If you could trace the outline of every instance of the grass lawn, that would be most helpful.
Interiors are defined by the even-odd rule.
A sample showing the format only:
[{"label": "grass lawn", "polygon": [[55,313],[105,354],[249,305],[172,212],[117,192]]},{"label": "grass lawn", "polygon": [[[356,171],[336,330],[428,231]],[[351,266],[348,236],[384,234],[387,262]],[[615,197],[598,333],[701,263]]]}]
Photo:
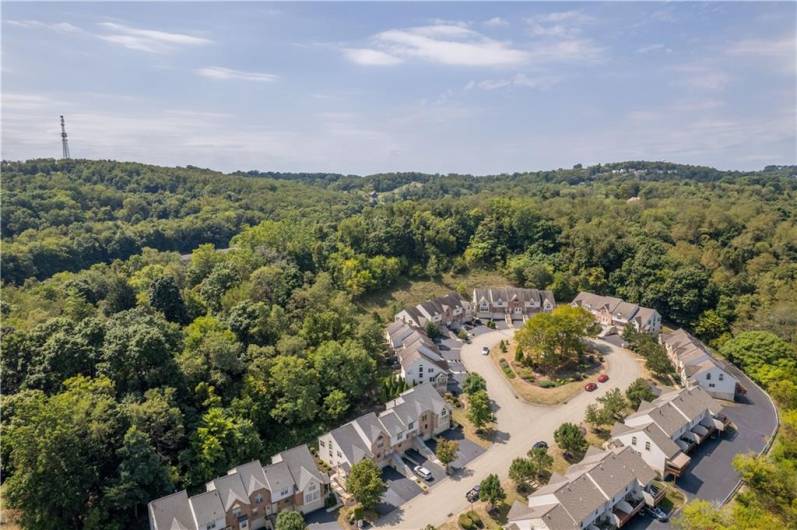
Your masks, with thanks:
[{"label": "grass lawn", "polygon": [[508,281],[501,275],[495,271],[484,271],[476,270],[461,274],[448,273],[436,280],[419,280],[402,278],[395,284],[383,290],[362,297],[357,304],[365,311],[371,313],[376,312],[385,320],[392,321],[394,314],[405,307],[415,305],[428,299],[446,294],[452,291],[464,294],[466,298],[470,299],[473,288],[488,285],[496,286],[509,285]]},{"label": "grass lawn", "polygon": [[591,368],[585,373],[587,377],[583,380],[566,383],[562,385],[550,388],[544,388],[526,380],[531,373],[529,369],[515,363],[514,359],[516,344],[513,340],[509,345],[506,353],[501,352],[500,347],[496,345],[491,352],[491,358],[496,362],[517,396],[521,399],[531,404],[554,405],[565,402],[584,390],[584,385],[590,382],[596,382],[601,372],[605,370],[605,363],[599,364]]},{"label": "grass lawn", "polygon": [[[487,433],[483,434],[477,433],[475,428],[467,417],[467,404],[465,403],[460,407],[454,407],[452,413],[452,417],[455,422],[462,426],[464,436],[469,440],[484,448],[488,448],[493,444],[494,431],[488,427]],[[467,397],[463,394],[460,398],[461,402],[467,402]]]}]

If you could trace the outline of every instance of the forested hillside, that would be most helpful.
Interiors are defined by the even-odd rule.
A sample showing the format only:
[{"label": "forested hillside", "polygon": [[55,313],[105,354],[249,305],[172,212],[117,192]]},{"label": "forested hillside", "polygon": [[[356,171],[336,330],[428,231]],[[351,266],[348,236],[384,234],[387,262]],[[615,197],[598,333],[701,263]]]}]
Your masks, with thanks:
[{"label": "forested hillside", "polygon": [[[567,302],[581,289],[616,295],[657,309],[666,318],[726,352],[764,385],[797,377],[797,170],[788,167],[744,174],[662,163],[634,162],[555,171],[493,176],[402,174],[358,176],[248,172],[229,175],[196,168],[168,168],[108,161],[40,160],[3,164],[2,252],[2,470],[4,495],[22,514],[25,529],[143,528],[147,501],[183,486],[195,491],[208,479],[237,464],[313,439],[318,433],[384,401],[390,389],[380,319],[359,306],[365,295],[390,288],[399,278],[424,279],[485,269],[501,271],[509,284],[553,290],[558,302]],[[761,362],[756,344],[767,344],[775,362]],[[797,400],[795,386],[779,390],[779,401]],[[794,484],[793,447],[784,449],[790,466]],[[777,515],[787,527],[794,508]],[[379,192],[376,206],[368,203],[371,190]]]}]

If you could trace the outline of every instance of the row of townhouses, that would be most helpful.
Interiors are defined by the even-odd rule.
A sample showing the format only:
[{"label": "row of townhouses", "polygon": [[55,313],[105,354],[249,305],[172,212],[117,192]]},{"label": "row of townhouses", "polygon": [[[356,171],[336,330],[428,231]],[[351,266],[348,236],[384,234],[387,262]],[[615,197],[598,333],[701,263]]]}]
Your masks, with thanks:
[{"label": "row of townhouses", "polygon": [[410,387],[423,383],[432,383],[438,391],[444,392],[447,386],[449,375],[449,367],[447,362],[443,357],[434,341],[427,336],[424,331],[412,327],[402,321],[394,321],[386,330],[386,337],[390,346],[398,358],[401,370],[401,376]]},{"label": "row of townhouses", "polygon": [[571,305],[583,308],[591,313],[603,327],[615,327],[621,330],[630,324],[638,331],[658,335],[661,328],[661,315],[654,309],[643,307],[633,303],[627,302],[615,297],[599,295],[587,292],[580,292],[573,301]]},{"label": "row of townhouses", "polygon": [[256,460],[229,470],[227,475],[215,479],[207,483],[205,492],[190,496],[183,490],[150,502],[148,506],[150,530],[235,530],[264,528],[268,525],[273,526],[273,520],[280,511],[292,510],[308,513],[323,507],[329,487],[329,477],[318,469],[314,458],[306,445],[301,445],[274,455],[271,464],[264,466]]},{"label": "row of townhouses", "polygon": [[553,474],[548,484],[538,489],[528,497],[526,504],[515,501],[509,512],[507,530],[556,530],[583,529],[596,530],[607,525],[620,528],[645,506],[655,506],[663,498],[664,492],[654,487],[651,482],[657,477],[636,451],[628,447],[618,447],[602,451],[592,447],[582,461],[569,467],[564,475]]},{"label": "row of townhouses", "polygon": [[556,305],[551,291],[505,287],[473,290],[473,300],[469,301],[454,293],[435,298],[405,309],[396,314],[393,322],[386,329],[385,334],[387,342],[398,358],[402,378],[411,386],[423,383],[431,383],[441,392],[445,392],[450,374],[448,364],[435,343],[425,334],[427,324],[456,328],[476,318],[494,320],[521,321],[541,311],[551,311]]},{"label": "row of townhouses", "polygon": [[699,386],[714,398],[733,401],[737,393],[743,390],[737,378],[731,374],[726,363],[714,357],[703,343],[683,329],[658,335],[661,329],[661,317],[657,311],[626,302],[617,298],[582,292],[573,300],[572,305],[582,307],[591,312],[604,328],[616,327],[622,330],[631,323],[637,331],[644,331],[658,336],[680,378],[682,385],[686,387]]},{"label": "row of townhouses", "polygon": [[646,463],[663,478],[669,476],[680,476],[690,461],[687,453],[707,439],[713,432],[725,430],[728,420],[721,412],[722,407],[707,393],[700,386],[676,390],[662,395],[651,402],[642,402],[636,413],[625,418],[624,422],[615,424],[611,432],[610,446],[622,446],[631,448],[638,452]]},{"label": "row of townhouses", "polygon": [[400,469],[405,469],[400,455],[411,448],[432,459],[434,455],[424,442],[451,427],[451,409],[432,384],[422,383],[404,392],[397,398],[386,404],[386,410],[378,414],[372,412],[359,417],[319,437],[319,458],[333,470],[332,477],[342,486],[352,466],[367,458],[372,460],[381,467],[390,465]]},{"label": "row of townhouses", "polygon": [[524,321],[529,317],[540,312],[550,312],[555,306],[555,300],[551,291],[508,287],[501,287],[497,288],[474,289],[472,300],[474,314],[477,318],[497,320],[506,319],[510,321]]},{"label": "row of townhouses", "polygon": [[741,390],[738,379],[730,373],[726,363],[712,356],[708,349],[703,343],[683,329],[679,329],[670,333],[660,334],[659,341],[664,347],[681,380],[681,384],[686,387],[698,386],[715,398],[733,401],[737,392]]}]

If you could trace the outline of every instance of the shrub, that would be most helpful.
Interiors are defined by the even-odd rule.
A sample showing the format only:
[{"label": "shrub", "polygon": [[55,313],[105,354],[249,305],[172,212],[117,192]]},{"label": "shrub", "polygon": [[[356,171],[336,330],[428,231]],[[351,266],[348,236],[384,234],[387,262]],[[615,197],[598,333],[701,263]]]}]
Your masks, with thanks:
[{"label": "shrub", "polygon": [[464,530],[473,530],[476,526],[467,513],[464,513],[459,515],[458,520],[458,526]]},{"label": "shrub", "polygon": [[471,511],[467,513],[467,514],[470,519],[475,526],[479,528],[483,528],[484,526],[483,522],[477,513],[473,511]]},{"label": "shrub", "polygon": [[505,374],[509,379],[513,379],[515,377],[515,373],[514,372],[508,363],[505,359],[501,358],[500,360],[499,358],[499,364],[501,368]]},{"label": "shrub", "polygon": [[538,384],[540,387],[545,389],[552,388],[556,387],[558,385],[554,382],[549,380],[543,380],[545,381],[540,381]]}]

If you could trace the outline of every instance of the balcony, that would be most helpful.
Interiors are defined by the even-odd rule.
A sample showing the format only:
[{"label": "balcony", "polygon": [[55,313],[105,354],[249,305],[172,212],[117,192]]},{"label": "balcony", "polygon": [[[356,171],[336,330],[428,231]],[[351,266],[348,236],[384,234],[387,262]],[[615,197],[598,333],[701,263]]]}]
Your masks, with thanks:
[{"label": "balcony", "polygon": [[649,484],[644,488],[642,493],[646,504],[649,506],[656,506],[663,499],[665,495],[665,491],[658,487],[653,484]]},{"label": "balcony", "polygon": [[671,474],[676,477],[680,476],[683,471],[687,466],[691,459],[687,455],[682,452],[678,452],[672,459],[668,459],[665,463],[665,475]]},{"label": "balcony", "polygon": [[612,509],[612,513],[615,519],[615,524],[619,529],[623,526],[641,510],[645,505],[645,499],[637,499],[629,494]]}]

